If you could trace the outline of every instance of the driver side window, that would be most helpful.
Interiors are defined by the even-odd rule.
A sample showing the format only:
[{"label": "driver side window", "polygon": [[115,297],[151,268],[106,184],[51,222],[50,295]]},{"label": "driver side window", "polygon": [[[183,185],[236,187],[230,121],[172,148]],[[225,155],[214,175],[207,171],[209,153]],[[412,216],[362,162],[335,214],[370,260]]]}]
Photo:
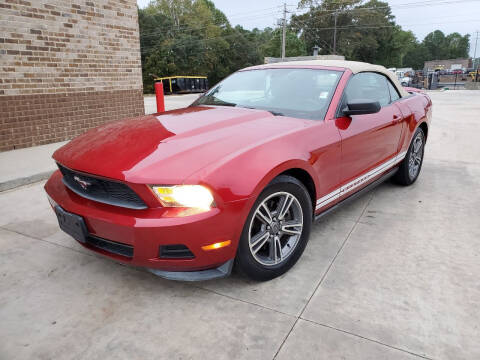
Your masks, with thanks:
[{"label": "driver side window", "polygon": [[344,98],[343,102],[345,107],[349,101],[360,100],[378,101],[382,107],[387,106],[390,102],[390,94],[388,86],[388,81],[385,76],[377,73],[369,72],[363,72],[355,75],[350,79],[344,92]]}]

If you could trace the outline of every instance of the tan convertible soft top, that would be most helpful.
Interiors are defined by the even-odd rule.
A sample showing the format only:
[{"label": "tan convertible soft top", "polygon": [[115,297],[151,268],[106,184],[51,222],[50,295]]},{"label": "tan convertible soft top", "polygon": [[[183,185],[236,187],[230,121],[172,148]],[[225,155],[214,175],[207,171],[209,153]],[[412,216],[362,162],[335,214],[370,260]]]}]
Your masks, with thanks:
[{"label": "tan convertible soft top", "polygon": [[335,67],[349,69],[354,74],[362,72],[375,72],[384,74],[389,78],[403,97],[409,96],[409,93],[402,87],[394,73],[388,70],[383,66],[362,62],[338,60],[311,60],[307,61],[294,61],[275,63],[262,65],[253,67],[254,68],[271,67],[275,67],[279,66],[283,67],[296,66],[316,66]]}]

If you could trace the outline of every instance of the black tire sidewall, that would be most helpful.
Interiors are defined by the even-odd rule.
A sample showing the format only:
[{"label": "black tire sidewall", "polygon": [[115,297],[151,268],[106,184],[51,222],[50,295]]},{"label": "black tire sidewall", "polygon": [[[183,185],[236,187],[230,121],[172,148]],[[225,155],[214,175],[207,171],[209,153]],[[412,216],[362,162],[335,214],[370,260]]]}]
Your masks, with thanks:
[{"label": "black tire sidewall", "polygon": [[[310,235],[313,214],[312,203],[310,196],[304,185],[294,177],[283,175],[274,179],[262,192],[258,197],[251,209],[243,228],[237,252],[236,264],[240,271],[249,277],[255,280],[269,280],[281,275],[290,269],[298,260],[304,251]],[[301,206],[303,214],[303,225],[302,234],[295,248],[286,261],[276,265],[270,266],[263,265],[256,261],[250,251],[248,240],[250,225],[256,209],[265,198],[274,193],[283,191],[287,192],[296,197]]]}]

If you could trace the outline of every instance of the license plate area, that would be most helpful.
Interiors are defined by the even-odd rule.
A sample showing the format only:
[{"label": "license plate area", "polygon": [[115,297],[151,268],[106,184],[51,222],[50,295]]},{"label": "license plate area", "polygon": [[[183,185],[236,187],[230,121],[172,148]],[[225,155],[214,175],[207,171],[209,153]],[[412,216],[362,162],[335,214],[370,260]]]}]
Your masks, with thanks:
[{"label": "license plate area", "polygon": [[62,209],[59,205],[55,206],[55,210],[60,228],[65,232],[71,236],[76,240],[82,243],[86,243],[88,232],[84,219],[80,216],[68,212]]}]

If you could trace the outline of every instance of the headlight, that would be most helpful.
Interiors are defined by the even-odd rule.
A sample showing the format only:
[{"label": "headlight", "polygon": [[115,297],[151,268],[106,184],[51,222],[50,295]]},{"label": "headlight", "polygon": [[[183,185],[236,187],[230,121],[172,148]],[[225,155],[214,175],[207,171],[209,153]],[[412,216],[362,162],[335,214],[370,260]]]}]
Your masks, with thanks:
[{"label": "headlight", "polygon": [[210,190],[203,186],[199,185],[186,185],[164,186],[160,186],[152,185],[151,188],[164,207],[182,207],[197,208],[207,210],[214,206],[214,200]]}]

